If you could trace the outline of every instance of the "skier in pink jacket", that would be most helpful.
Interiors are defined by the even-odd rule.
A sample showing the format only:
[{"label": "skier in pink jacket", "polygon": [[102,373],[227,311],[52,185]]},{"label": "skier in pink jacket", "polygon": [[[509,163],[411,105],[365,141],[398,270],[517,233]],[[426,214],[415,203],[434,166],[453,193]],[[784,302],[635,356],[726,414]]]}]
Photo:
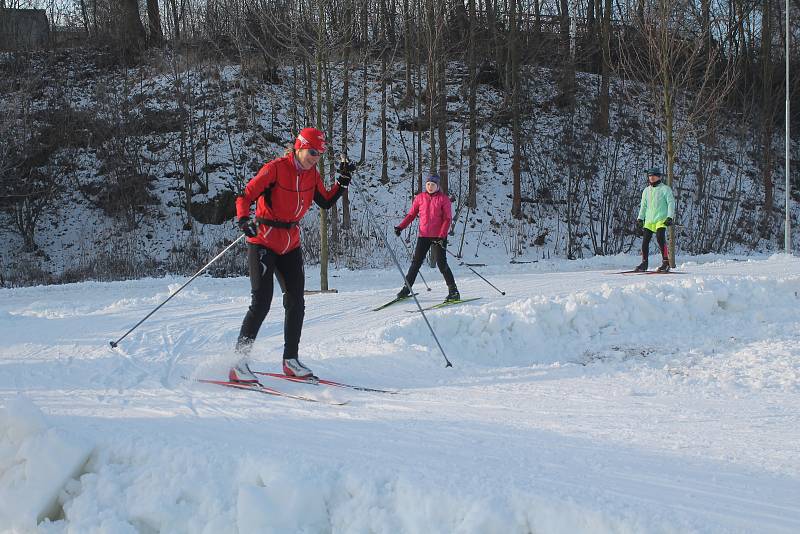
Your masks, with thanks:
[{"label": "skier in pink jacket", "polygon": [[452,209],[451,202],[447,195],[440,190],[440,177],[436,174],[430,174],[426,182],[426,191],[419,193],[414,199],[408,214],[394,230],[397,237],[419,215],[420,220],[418,237],[411,265],[406,276],[407,285],[402,288],[397,294],[397,298],[406,298],[410,296],[410,288],[414,283],[428,250],[434,245],[433,252],[437,265],[445,280],[448,288],[448,294],[445,301],[459,301],[460,297],[452,272],[448,265],[446,256],[447,236],[452,219]]}]

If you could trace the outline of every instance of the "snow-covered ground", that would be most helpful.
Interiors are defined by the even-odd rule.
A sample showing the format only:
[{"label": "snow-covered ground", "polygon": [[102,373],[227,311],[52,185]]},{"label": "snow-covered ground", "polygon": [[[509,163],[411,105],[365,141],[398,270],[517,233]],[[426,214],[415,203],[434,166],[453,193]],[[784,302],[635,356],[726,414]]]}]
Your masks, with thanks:
[{"label": "snow-covered ground", "polygon": [[[337,294],[308,295],[301,356],[321,377],[373,387],[399,389],[395,396],[265,379],[270,386],[325,400],[350,401],[346,406],[312,403],[197,383],[183,377],[224,377],[250,292],[247,279],[197,279],[112,351],[107,341],[115,340],[186,280],[176,278],[0,290],[0,529],[4,532],[83,533],[346,533],[800,532],[800,260],[783,256],[738,261],[734,258],[706,257],[681,263],[675,276],[614,274],[637,263],[636,257],[618,257],[476,268],[507,295],[502,296],[463,266],[453,265],[463,297],[480,296],[481,300],[427,314],[453,366],[448,369],[422,318],[410,302],[371,312],[399,289],[399,274],[391,271],[333,272]],[[282,341],[282,309],[278,296],[254,349],[255,368],[278,372]],[[437,270],[423,270],[431,292],[418,280],[422,304],[440,301],[446,292]],[[308,268],[308,287],[316,285],[317,270]]]}]

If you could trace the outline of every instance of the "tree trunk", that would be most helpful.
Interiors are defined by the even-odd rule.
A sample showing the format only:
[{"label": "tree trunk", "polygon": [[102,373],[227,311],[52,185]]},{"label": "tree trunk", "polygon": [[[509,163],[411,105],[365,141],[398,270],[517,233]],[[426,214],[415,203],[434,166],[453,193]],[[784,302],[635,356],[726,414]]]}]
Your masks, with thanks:
[{"label": "tree trunk", "polygon": [[146,35],[139,13],[138,4],[138,0],[124,0],[121,6],[122,10],[122,38],[124,47],[129,50],[139,50],[144,43]]},{"label": "tree trunk", "polygon": [[385,0],[381,0],[380,9],[380,28],[379,41],[381,61],[381,145],[382,162],[380,182],[385,185],[389,183],[388,170],[388,149],[387,124],[387,80],[388,76],[386,55],[387,51],[386,32],[386,7]]},{"label": "tree trunk", "polygon": [[[350,63],[353,16],[353,7],[349,0],[348,1],[345,14],[345,36],[344,65],[342,108],[341,134],[342,138],[342,154],[349,159],[348,150],[349,135],[348,124]],[[342,203],[342,221],[341,228],[347,230],[351,225],[351,221],[348,190],[346,188],[341,197]]]},{"label": "tree trunk", "polygon": [[559,21],[562,61],[562,67],[559,79],[559,94],[557,98],[559,107],[563,109],[573,106],[575,97],[575,59],[573,53],[575,48],[571,46],[572,37],[570,34],[571,18],[567,0],[560,0],[560,23]]},{"label": "tree trunk", "polygon": [[516,6],[517,0],[510,0],[510,7],[509,12],[510,16],[509,25],[510,29],[508,42],[509,54],[511,66],[511,77],[512,131],[513,152],[512,163],[513,185],[512,215],[519,220],[522,216],[521,201],[521,171],[520,167],[521,147],[520,120],[520,109],[519,102],[520,84],[518,55]]},{"label": "tree trunk", "polygon": [[[320,11],[320,18],[318,24],[316,51],[316,125],[317,129],[324,131],[324,127],[322,123],[322,102],[323,98],[322,89],[323,64],[328,58],[323,58],[323,54],[326,49],[324,42],[325,32],[324,23],[325,25],[324,6]],[[320,288],[323,292],[328,290],[328,270],[329,256],[328,233],[328,214],[326,209],[320,209]],[[319,165],[319,169],[322,175],[323,184],[325,181],[325,174],[324,161],[331,156],[329,154],[320,158]]]},{"label": "tree trunk", "polygon": [[602,59],[601,64],[601,84],[599,96],[598,114],[596,121],[596,127],[599,133],[607,134],[609,130],[610,84],[610,73],[611,69],[610,60],[610,52],[611,28],[610,24],[611,12],[611,0],[605,0],[605,4],[602,15],[601,38]]},{"label": "tree trunk", "polygon": [[362,94],[362,131],[360,157],[359,164],[365,163],[366,151],[367,129],[367,123],[368,103],[367,99],[368,91],[368,74],[369,46],[367,20],[368,1],[365,1],[361,15],[362,37],[362,41],[364,44],[364,56],[362,68],[363,75]]},{"label": "tree trunk", "polygon": [[[326,158],[328,165],[328,174],[331,183],[335,180],[336,162],[334,155],[332,141],[334,137],[334,106],[330,73],[330,66],[327,60],[323,63],[324,67],[325,98],[326,112],[326,137],[329,141],[330,149]],[[336,246],[339,241],[339,227],[340,229],[338,209],[335,203],[328,211],[331,223],[330,234],[336,251]]]},{"label": "tree trunk", "polygon": [[437,77],[436,68],[438,64],[437,59],[437,45],[438,37],[435,16],[435,0],[427,0],[428,46],[427,76],[428,116],[429,147],[430,151],[429,160],[429,172],[435,172],[437,156],[436,147],[436,140],[434,135],[436,110],[435,105],[437,101]]},{"label": "tree trunk", "polygon": [[[676,158],[674,130],[674,114],[673,89],[671,82],[670,73],[663,73],[664,77],[662,80],[663,85],[664,113],[664,124],[667,180],[667,185],[671,188],[673,187],[674,167]],[[676,238],[674,226],[670,226],[668,230],[668,250],[670,265],[674,268],[676,264],[675,258],[676,242]]]},{"label": "tree trunk", "polygon": [[468,57],[469,95],[468,99],[469,113],[469,137],[468,160],[468,185],[467,206],[471,208],[477,208],[477,98],[477,71],[475,43],[476,32],[475,27],[477,23],[476,19],[475,0],[469,0],[469,46]]},{"label": "tree trunk", "polygon": [[179,16],[176,0],[169,0],[171,8],[172,15],[173,29],[173,37],[176,42],[180,41],[180,14]]},{"label": "tree trunk", "polygon": [[[762,151],[761,172],[764,191],[764,205],[761,236],[767,239],[771,236],[771,222],[774,199],[774,186],[772,178],[772,139],[774,126],[773,115],[773,102],[774,96],[772,92],[773,70],[771,60],[771,39],[761,39],[761,60],[762,80],[761,95],[762,99],[761,112],[761,139]],[[761,27],[762,35],[771,35],[771,0],[763,0],[762,5]]]},{"label": "tree trunk", "polygon": [[[423,135],[422,129],[416,129],[417,141],[417,154],[416,177],[417,185],[416,192],[421,192],[423,187],[422,183],[423,163],[422,139]],[[421,52],[418,45],[417,50],[418,59],[417,64],[417,90],[418,96],[416,100],[416,120],[418,124],[421,120],[422,112],[422,99],[421,97],[423,93],[422,86]],[[412,197],[415,192],[412,187]]]},{"label": "tree trunk", "polygon": [[160,11],[158,0],[147,0],[148,27],[149,35],[149,44],[153,46],[160,46],[163,42],[163,34],[161,26]]},{"label": "tree trunk", "polygon": [[438,173],[440,177],[440,188],[446,195],[449,191],[448,174],[449,170],[448,155],[447,128],[447,96],[445,79],[446,77],[446,53],[443,46],[439,55],[438,82],[439,87],[438,92],[439,96],[438,100],[439,104],[438,116],[439,158]]},{"label": "tree trunk", "polygon": [[415,95],[412,81],[411,72],[412,66],[411,55],[412,45],[411,14],[409,11],[409,0],[403,0],[404,34],[405,80],[406,89],[403,101],[406,104],[410,104]]}]

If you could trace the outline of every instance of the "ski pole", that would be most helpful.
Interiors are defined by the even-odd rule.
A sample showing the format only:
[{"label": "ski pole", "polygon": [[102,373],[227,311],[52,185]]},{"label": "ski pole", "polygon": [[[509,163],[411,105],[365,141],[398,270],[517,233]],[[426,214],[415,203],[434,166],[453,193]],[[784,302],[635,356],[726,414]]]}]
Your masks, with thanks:
[{"label": "ski pole", "polygon": [[[375,232],[379,234],[384,244],[389,251],[394,263],[403,279],[405,287],[408,289],[428,327],[446,363],[446,367],[452,367],[452,364],[447,357],[445,352],[436,334],[425,313],[412,289],[406,279],[401,266],[394,251],[383,234]],[[374,221],[376,220],[371,211],[365,194],[359,186],[357,189],[365,206],[368,217]],[[342,161],[346,161],[345,155],[342,155]]]},{"label": "ski pole", "polygon": [[171,294],[160,304],[137,323],[121,337],[115,341],[110,341],[111,348],[116,348],[120,342],[165,304],[196,278],[218,259],[243,238],[246,234],[242,234],[235,240],[231,243],[216,256],[204,266],[186,282],[179,288]]},{"label": "ski pole", "polygon": [[[502,295],[506,295],[506,292],[499,289],[490,282],[471,267],[465,264],[472,272],[501,294]],[[437,242],[437,245],[448,253],[455,258],[460,259],[460,258],[448,250],[439,243],[441,242]]]},{"label": "ski pole", "polygon": [[[427,291],[431,291],[431,289],[428,285],[424,277],[421,272],[418,272],[418,274],[422,280],[427,289]],[[402,238],[399,238],[400,240],[404,245],[410,257],[412,255],[410,250],[408,246]]]}]

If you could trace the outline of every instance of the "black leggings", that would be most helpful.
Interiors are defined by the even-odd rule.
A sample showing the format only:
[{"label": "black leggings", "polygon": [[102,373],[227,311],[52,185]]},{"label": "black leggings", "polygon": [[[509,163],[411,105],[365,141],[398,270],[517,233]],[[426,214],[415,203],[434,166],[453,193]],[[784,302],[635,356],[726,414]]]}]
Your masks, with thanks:
[{"label": "black leggings", "polygon": [[[668,250],[666,242],[666,227],[660,227],[655,233],[657,242],[661,251],[663,261],[668,261]],[[643,228],[642,257],[644,262],[648,261],[650,243],[653,233],[652,231],[647,228]]]},{"label": "black leggings", "polygon": [[[433,245],[433,249],[432,253],[435,257],[436,263],[446,282],[448,289],[453,290],[457,289],[452,272],[447,263],[446,250],[447,240],[427,237],[418,237],[413,256],[406,278],[409,287],[413,286],[418,273],[423,263],[425,256],[432,245]],[[443,246],[434,245],[433,240],[441,241]]]},{"label": "black leggings", "polygon": [[284,331],[284,359],[297,358],[304,316],[304,268],[301,248],[299,247],[283,255],[279,255],[274,251],[258,245],[248,244],[248,262],[251,284],[251,303],[243,321],[236,347],[237,351],[244,354],[248,353],[269,310],[273,295],[273,275],[277,276],[283,291],[283,305],[285,310]]}]

